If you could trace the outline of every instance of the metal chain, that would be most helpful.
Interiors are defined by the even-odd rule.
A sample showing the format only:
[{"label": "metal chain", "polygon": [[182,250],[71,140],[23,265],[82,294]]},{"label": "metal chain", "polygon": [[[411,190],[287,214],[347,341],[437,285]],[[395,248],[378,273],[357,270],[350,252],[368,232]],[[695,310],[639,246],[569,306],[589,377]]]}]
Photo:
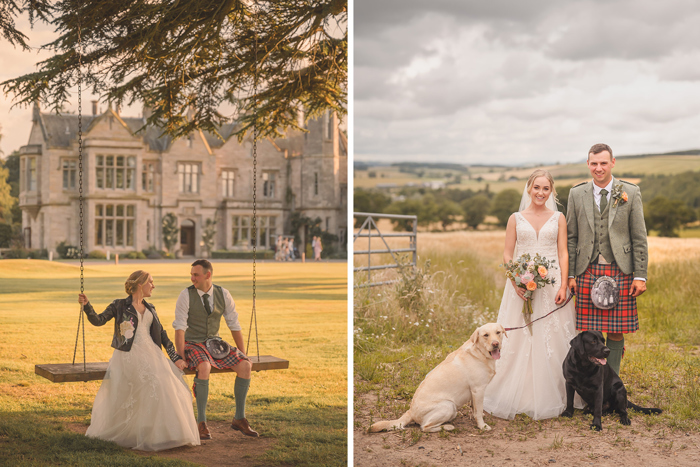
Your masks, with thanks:
[{"label": "metal chain", "polygon": [[[83,197],[83,152],[82,129],[82,45],[81,28],[79,23],[78,28],[78,125],[79,178],[79,202],[80,248],[79,252],[80,268],[80,293],[84,293],[84,220]],[[85,329],[84,328],[85,323],[83,311],[83,305],[81,305],[73,359],[73,364],[75,364],[78,342],[82,324],[83,346],[83,357],[84,371],[86,371]]]},{"label": "metal chain", "polygon": [[257,17],[258,12],[256,0],[255,4],[254,45],[254,51],[255,67],[253,85],[254,113],[253,130],[253,217],[252,227],[253,249],[253,279],[252,283],[253,295],[253,302],[251,318],[249,329],[248,341],[245,348],[250,356],[250,341],[253,322],[255,326],[256,350],[259,362],[259,347],[257,323],[256,308],[256,267],[257,245],[258,240],[257,235],[257,173],[257,141],[258,137],[257,116],[257,97],[258,75],[258,64],[257,60],[258,44]]}]

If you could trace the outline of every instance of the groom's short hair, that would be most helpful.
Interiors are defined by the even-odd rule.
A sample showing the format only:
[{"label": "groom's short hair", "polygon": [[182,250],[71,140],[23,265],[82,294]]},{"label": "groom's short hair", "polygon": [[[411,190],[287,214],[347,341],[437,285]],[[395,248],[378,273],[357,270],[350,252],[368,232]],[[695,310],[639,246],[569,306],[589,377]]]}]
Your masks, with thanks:
[{"label": "groom's short hair", "polygon": [[613,152],[610,146],[606,144],[602,143],[597,143],[599,144],[594,144],[589,150],[587,159],[589,159],[590,154],[598,154],[604,151],[608,151],[611,157],[612,160],[613,156]]},{"label": "groom's short hair", "polygon": [[192,263],[192,267],[196,266],[200,266],[203,268],[205,275],[208,271],[209,272],[213,274],[213,267],[211,263],[208,260],[204,259],[199,259]]}]

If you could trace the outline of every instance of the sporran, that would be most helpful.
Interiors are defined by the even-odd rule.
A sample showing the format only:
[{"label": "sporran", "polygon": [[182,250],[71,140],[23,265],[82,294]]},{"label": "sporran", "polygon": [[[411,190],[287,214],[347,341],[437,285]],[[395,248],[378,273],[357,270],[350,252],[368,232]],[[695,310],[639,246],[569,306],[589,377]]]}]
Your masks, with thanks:
[{"label": "sporran", "polygon": [[620,298],[619,291],[619,287],[616,281],[611,276],[599,276],[591,288],[590,296],[593,304],[596,308],[607,310],[614,308],[618,303]]},{"label": "sporran", "polygon": [[221,359],[225,357],[229,354],[232,346],[219,337],[213,337],[207,339],[205,343],[207,350],[215,359]]}]

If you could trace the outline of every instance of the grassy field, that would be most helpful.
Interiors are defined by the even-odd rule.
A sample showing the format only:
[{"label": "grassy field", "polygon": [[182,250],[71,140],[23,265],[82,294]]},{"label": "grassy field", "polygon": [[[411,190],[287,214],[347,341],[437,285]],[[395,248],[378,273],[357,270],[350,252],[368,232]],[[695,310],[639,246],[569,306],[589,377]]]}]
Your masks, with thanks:
[{"label": "grassy field", "polygon": [[[354,428],[366,429],[373,420],[397,418],[407,409],[414,391],[426,374],[469,337],[475,326],[496,320],[504,285],[503,272],[497,267],[502,258],[504,231],[484,232],[422,233],[418,239],[420,273],[401,277],[398,285],[359,290],[355,293],[354,312],[355,417],[365,421]],[[631,398],[641,405],[660,407],[665,411],[661,416],[634,415],[643,430],[667,430],[700,431],[700,292],[696,280],[700,273],[700,239],[689,239],[649,238],[650,265],[648,291],[638,300],[641,331],[626,337],[627,352],[623,361],[621,374]],[[520,415],[508,428],[523,434],[542,429],[541,423]],[[406,446],[413,444],[424,435],[414,428],[402,434]],[[577,411],[576,424],[585,433],[588,425]],[[603,424],[616,430],[619,424],[612,416]],[[438,436],[448,438],[459,434],[442,432]]]},{"label": "grassy field", "polygon": [[[346,263],[262,263],[257,266],[257,317],[261,354],[269,354],[289,359],[290,369],[254,373],[247,406],[247,417],[263,437],[274,438],[271,450],[249,454],[257,459],[251,465],[344,465],[347,458],[347,334]],[[78,317],[79,267],[70,264],[32,260],[2,260],[0,264],[0,465],[183,465],[183,462],[138,456],[111,443],[86,438],[66,428],[70,424],[88,425],[93,401],[101,382],[54,384],[34,374],[34,364],[70,362],[73,355]],[[95,265],[88,262],[85,267],[85,291],[97,309],[124,295],[124,279],[135,269],[146,269],[153,275],[156,287],[152,300],[169,335],[173,336],[174,305],[179,292],[189,284],[189,263],[170,263],[124,262],[119,265]],[[214,263],[215,282],[231,291],[247,339],[252,306],[251,267],[249,263]],[[210,420],[229,420],[233,413],[233,390],[235,374],[212,375],[207,415]],[[97,328],[86,323],[87,361],[107,361],[111,355],[112,325]],[[255,347],[252,343],[248,353],[255,354]],[[78,360],[83,360],[80,347]]]},{"label": "grassy field", "polygon": [[[617,157],[614,173],[633,183],[639,183],[639,178],[626,175],[674,174],[691,170],[700,170],[700,156],[684,155],[675,156]],[[455,170],[435,169],[420,169],[425,173],[420,177],[416,174],[400,172],[398,167],[386,166],[375,166],[365,170],[356,170],[354,174],[354,186],[360,188],[374,188],[380,185],[394,185],[398,187],[410,184],[421,184],[425,182],[447,182],[459,173]],[[482,190],[488,183],[490,191],[497,192],[510,188],[522,191],[523,181],[533,172],[533,167],[522,168],[494,167],[470,167],[471,179],[467,174],[462,174],[461,183],[450,187],[463,189]],[[582,162],[573,164],[558,164],[540,167],[551,172],[558,186],[573,185],[590,178],[586,165]],[[512,176],[518,180],[509,181]],[[370,172],[375,175],[370,178]]]}]

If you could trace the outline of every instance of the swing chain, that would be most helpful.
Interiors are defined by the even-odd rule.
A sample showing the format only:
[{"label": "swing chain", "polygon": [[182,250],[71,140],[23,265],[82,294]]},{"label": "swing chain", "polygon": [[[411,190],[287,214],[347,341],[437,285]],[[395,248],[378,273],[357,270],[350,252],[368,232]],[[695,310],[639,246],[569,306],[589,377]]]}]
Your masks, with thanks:
[{"label": "swing chain", "polygon": [[[83,197],[83,152],[82,129],[82,46],[81,27],[78,23],[78,46],[77,50],[78,60],[78,148],[79,170],[79,223],[80,247],[79,251],[80,269],[80,289],[81,295],[84,291],[84,220]],[[84,366],[83,370],[86,371],[85,329],[84,331],[85,322],[83,311],[83,305],[81,305],[73,359],[73,364],[75,364],[78,342],[82,324],[83,348],[83,362]]]},{"label": "swing chain", "polygon": [[250,341],[253,322],[255,326],[256,348],[257,356],[259,362],[259,347],[256,308],[256,267],[257,245],[258,240],[257,233],[257,154],[258,124],[257,119],[257,97],[258,75],[258,64],[257,60],[258,54],[258,37],[257,24],[258,16],[257,1],[255,2],[254,41],[254,55],[255,63],[253,85],[254,112],[253,131],[253,144],[252,148],[253,154],[253,215],[252,228],[253,250],[253,300],[251,320],[246,348],[248,355],[250,355]]}]

